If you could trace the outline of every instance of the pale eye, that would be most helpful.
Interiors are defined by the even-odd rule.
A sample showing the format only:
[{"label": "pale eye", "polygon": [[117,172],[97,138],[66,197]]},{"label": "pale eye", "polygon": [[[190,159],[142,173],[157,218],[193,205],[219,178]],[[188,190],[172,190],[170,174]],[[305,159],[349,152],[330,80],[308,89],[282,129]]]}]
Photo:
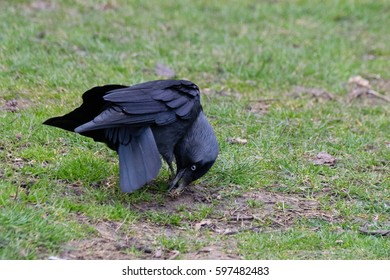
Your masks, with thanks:
[{"label": "pale eye", "polygon": [[195,171],[196,169],[196,165],[192,165],[191,168],[192,171]]}]

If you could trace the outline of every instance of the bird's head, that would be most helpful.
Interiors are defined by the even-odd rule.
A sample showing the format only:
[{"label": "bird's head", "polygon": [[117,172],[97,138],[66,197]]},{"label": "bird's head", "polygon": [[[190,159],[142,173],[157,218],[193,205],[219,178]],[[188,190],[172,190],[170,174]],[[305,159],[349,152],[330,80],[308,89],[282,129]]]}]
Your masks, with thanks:
[{"label": "bird's head", "polygon": [[182,140],[177,144],[174,151],[176,160],[177,170],[176,175],[170,184],[170,188],[169,192],[172,196],[176,196],[183,192],[186,186],[198,179],[207,173],[217,159],[219,148],[217,140],[212,127],[211,127],[202,111],[196,120]]}]

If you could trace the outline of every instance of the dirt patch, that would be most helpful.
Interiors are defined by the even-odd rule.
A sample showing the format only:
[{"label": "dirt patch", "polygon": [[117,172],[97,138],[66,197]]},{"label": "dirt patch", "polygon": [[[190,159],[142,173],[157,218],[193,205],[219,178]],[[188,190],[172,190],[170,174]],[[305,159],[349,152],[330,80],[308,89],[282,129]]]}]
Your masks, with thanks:
[{"label": "dirt patch", "polygon": [[162,63],[157,63],[155,66],[155,74],[159,77],[166,79],[171,79],[176,77],[176,73],[173,69]]},{"label": "dirt patch", "polygon": [[360,76],[359,75],[350,77],[346,83],[346,87],[347,93],[346,97],[341,98],[330,92],[324,89],[318,88],[312,88],[298,85],[292,88],[286,95],[295,98],[309,98],[316,102],[324,102],[334,100],[341,102],[352,103],[356,103],[356,102],[368,105],[381,105],[390,103],[390,80],[385,80],[377,75],[370,75]]},{"label": "dirt patch", "polygon": [[216,245],[212,245],[202,248],[195,252],[191,252],[184,255],[184,258],[187,259],[196,260],[205,259],[216,260],[214,259],[222,260],[237,259],[241,259],[240,255],[239,257],[235,252],[229,252],[229,249]]},{"label": "dirt patch", "polygon": [[[227,242],[219,242],[219,245],[210,245],[197,250],[182,253],[177,250],[164,248],[156,241],[158,237],[164,236],[173,238],[184,235],[183,229],[177,228],[171,228],[168,226],[158,226],[145,221],[133,224],[127,229],[130,233],[125,234],[120,230],[122,226],[120,223],[112,222],[100,222],[95,224],[91,224],[88,219],[79,217],[79,220],[93,226],[97,231],[99,236],[88,239],[76,241],[72,241],[65,245],[63,251],[57,259],[155,259],[231,259],[240,259],[240,257],[231,247],[229,250]],[[187,236],[187,240],[203,238],[198,236]]]},{"label": "dirt patch", "polygon": [[[227,197],[220,194],[223,190],[216,188],[207,188],[200,186],[194,186],[175,199],[168,197],[162,203],[154,200],[130,205],[133,209],[137,209],[141,217],[139,221],[131,223],[123,223],[108,221],[91,222],[89,218],[79,214],[76,218],[80,223],[89,225],[96,229],[97,235],[89,239],[78,241],[72,241],[65,246],[60,258],[65,259],[240,259],[237,243],[238,242],[234,235],[247,231],[263,233],[284,230],[291,227],[301,218],[312,219],[319,219],[331,222],[338,220],[337,214],[322,210],[317,201],[303,198],[293,194],[276,193],[268,190],[257,189],[232,197]],[[151,223],[146,214],[155,211],[160,213],[180,215],[184,213],[193,212],[204,206],[212,206],[212,212],[205,218],[201,220],[189,220],[184,214],[179,225]],[[165,247],[160,239],[183,240],[188,244],[187,249],[180,250],[172,247]],[[195,240],[204,246],[192,246]]]},{"label": "dirt patch", "polygon": [[305,199],[297,195],[276,193],[261,189],[249,192],[235,198],[232,203],[220,205],[219,210],[222,214],[218,219],[214,219],[207,222],[202,227],[211,229],[218,234],[227,235],[233,235],[244,231],[265,232],[270,232],[281,229],[284,230],[293,226],[300,218],[313,219],[319,219],[331,222],[337,220],[337,216],[333,214],[322,210],[318,202],[314,200]]},{"label": "dirt patch", "polygon": [[336,163],[336,158],[335,158],[331,155],[325,152],[319,152],[312,160],[312,162],[316,165],[323,165],[334,166]]},{"label": "dirt patch", "polygon": [[39,11],[50,10],[48,11],[54,10],[56,9],[56,5],[54,2],[48,1],[39,0],[31,2],[29,6],[27,7],[33,10]]},{"label": "dirt patch", "polygon": [[186,189],[179,197],[175,198],[167,195],[163,201],[159,201],[153,200],[147,202],[143,201],[139,203],[132,204],[132,206],[141,212],[151,211],[155,211],[169,213],[173,213],[180,209],[189,211],[198,209],[201,205],[212,206],[215,201],[219,191],[222,188],[211,188],[197,185]]},{"label": "dirt patch", "polygon": [[18,99],[6,100],[2,98],[0,98],[0,111],[15,113],[28,107],[31,103],[29,100],[25,99]]},{"label": "dirt patch", "polygon": [[85,192],[85,188],[81,182],[77,181],[73,182],[69,182],[65,180],[57,180],[57,184],[62,186],[61,188],[64,197],[72,196],[77,197],[81,197]]},{"label": "dirt patch", "polygon": [[306,96],[313,98],[318,101],[324,100],[326,101],[333,100],[335,95],[331,93],[326,90],[319,88],[310,88],[302,86],[295,86],[292,90],[288,95],[293,96],[291,97],[300,98]]},{"label": "dirt patch", "polygon": [[[60,255],[60,259],[133,259],[140,258],[140,254],[150,254],[153,252],[151,250],[141,244],[136,237],[125,235],[121,230],[123,224],[111,221],[103,221],[95,223],[92,222],[86,217],[80,214],[75,217],[80,223],[89,225],[95,228],[99,235],[88,239],[72,241],[65,245],[63,251]],[[132,252],[133,247],[136,251]],[[140,253],[138,255],[136,250]]]},{"label": "dirt patch", "polygon": [[256,115],[263,115],[268,113],[272,102],[277,101],[277,99],[261,99],[263,100],[258,100],[254,101],[249,105],[247,106],[247,110],[251,113],[255,114]]},{"label": "dirt patch", "polygon": [[103,238],[92,238],[92,239],[77,241],[73,241],[69,243],[65,246],[65,251],[61,255],[61,259],[91,260],[97,260],[102,259],[107,260],[132,259],[136,259],[135,256],[127,252],[126,253],[120,250],[118,250],[117,243],[107,240]]}]

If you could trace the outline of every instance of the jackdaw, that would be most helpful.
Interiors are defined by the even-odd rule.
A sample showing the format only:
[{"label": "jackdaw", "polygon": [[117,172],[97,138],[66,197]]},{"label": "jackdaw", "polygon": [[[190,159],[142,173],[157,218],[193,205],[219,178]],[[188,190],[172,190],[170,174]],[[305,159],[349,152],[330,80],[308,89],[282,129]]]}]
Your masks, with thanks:
[{"label": "jackdaw", "polygon": [[[92,138],[96,141],[106,143],[108,147],[116,151],[119,157],[120,187],[123,192],[130,193],[140,188],[158,175],[161,165],[160,154],[167,163],[174,179],[170,182],[169,193],[174,196],[180,194],[188,184],[204,175],[214,163],[218,155],[219,149],[217,140],[212,128],[203,112],[200,102],[200,94],[198,86],[187,80],[157,80],[129,86],[119,85],[114,84],[95,87],[85,92],[82,97],[83,101],[82,105],[66,115],[45,120],[44,124],[57,127]],[[177,169],[175,173],[172,163],[175,159]]]}]

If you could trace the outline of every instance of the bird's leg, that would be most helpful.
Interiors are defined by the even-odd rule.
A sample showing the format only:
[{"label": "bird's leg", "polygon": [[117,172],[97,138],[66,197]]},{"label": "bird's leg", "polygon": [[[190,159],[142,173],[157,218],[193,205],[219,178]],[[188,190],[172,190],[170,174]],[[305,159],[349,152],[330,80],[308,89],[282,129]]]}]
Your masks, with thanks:
[{"label": "bird's leg", "polygon": [[172,161],[168,161],[167,163],[169,167],[170,173],[171,171],[171,175],[170,179],[173,179],[175,176],[175,171],[173,166]]}]

